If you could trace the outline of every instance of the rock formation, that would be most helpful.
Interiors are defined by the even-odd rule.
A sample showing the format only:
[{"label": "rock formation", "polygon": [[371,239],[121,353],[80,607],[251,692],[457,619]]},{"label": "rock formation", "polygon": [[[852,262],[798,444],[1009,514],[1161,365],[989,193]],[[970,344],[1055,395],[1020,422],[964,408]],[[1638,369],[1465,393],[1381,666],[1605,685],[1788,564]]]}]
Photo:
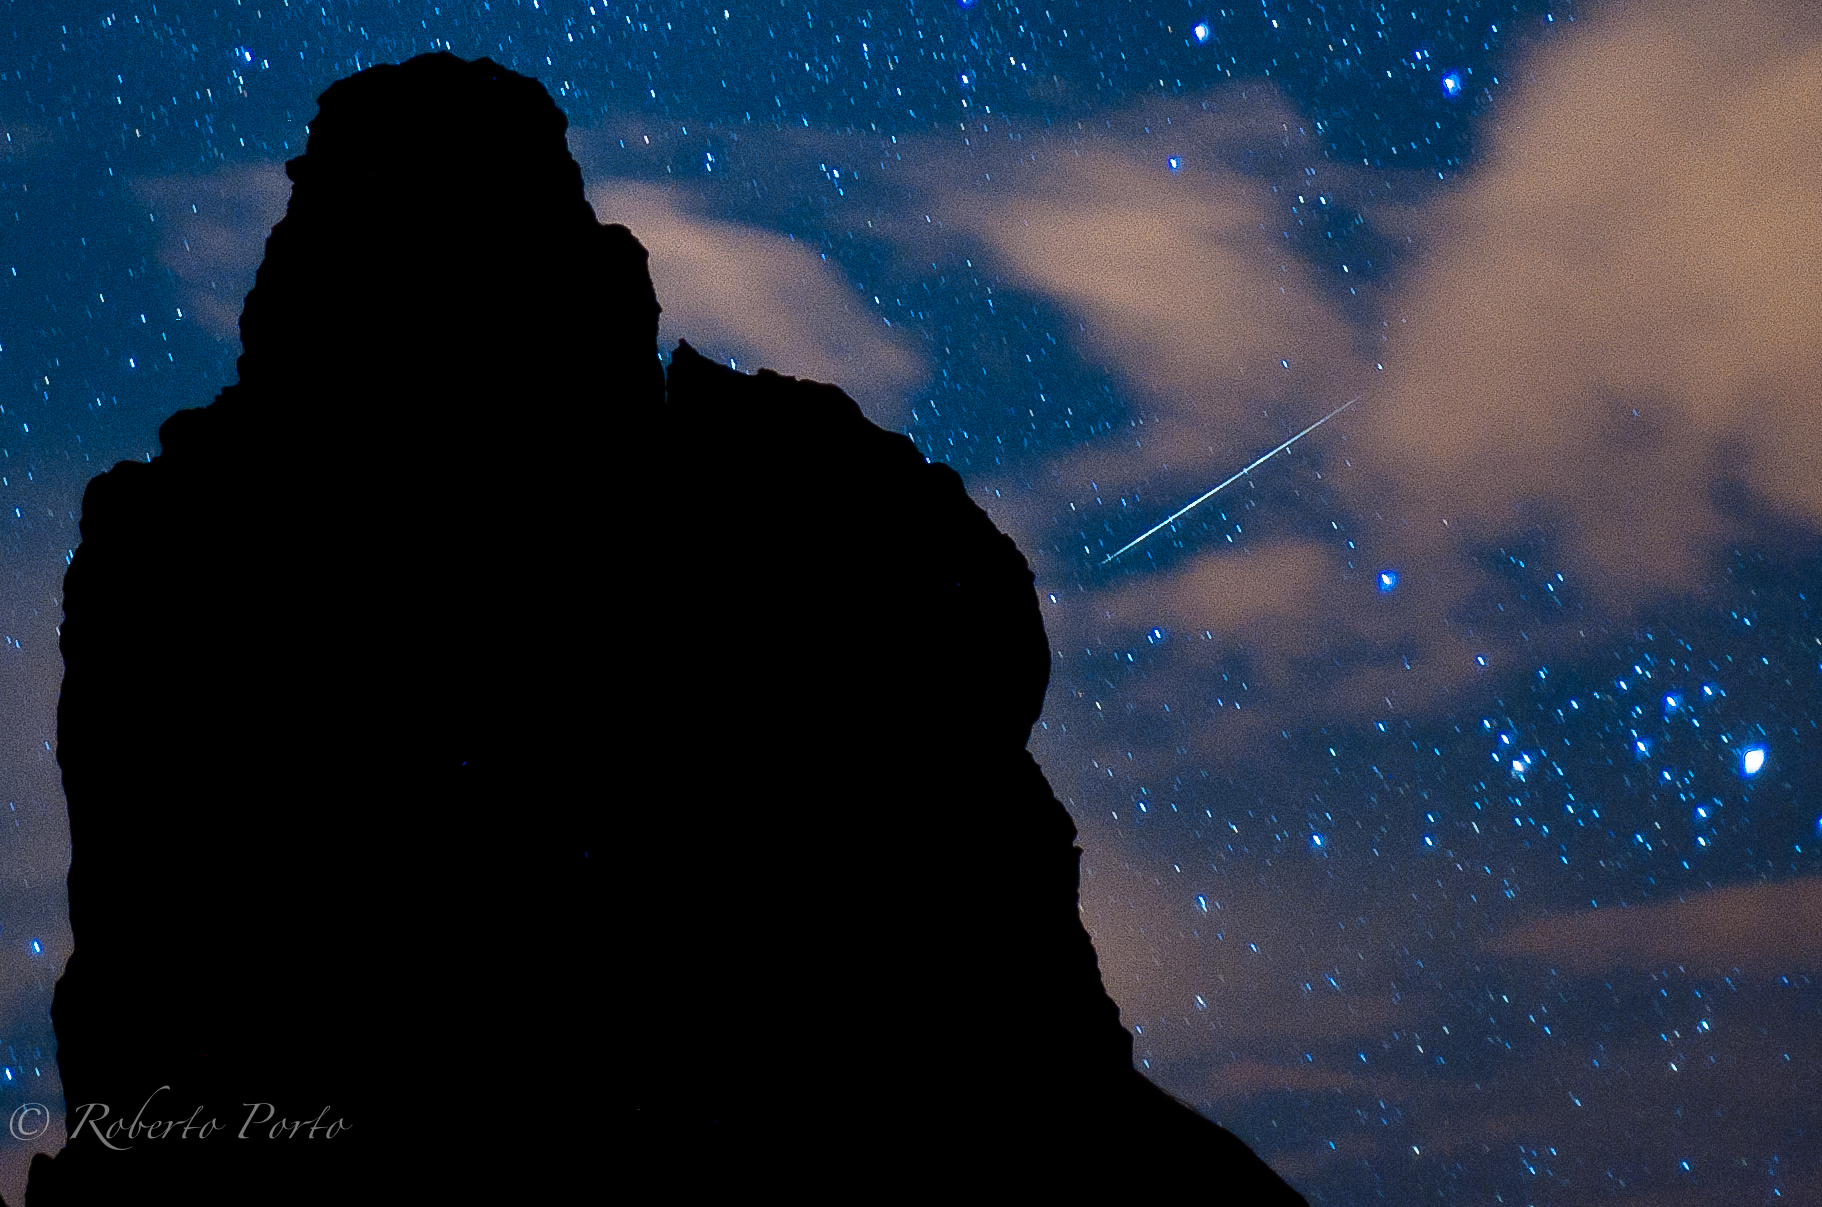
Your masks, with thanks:
[{"label": "rock formation", "polygon": [[920,1196],[984,1184],[1061,1197],[1189,1195],[1193,1201],[1268,1204],[1301,1202],[1238,1140],[1155,1088],[1132,1068],[1132,1043],[1101,983],[1094,950],[1079,918],[1076,829],[1024,746],[1043,702],[1051,662],[1028,564],[944,465],[928,463],[908,438],[876,428],[839,389],[761,372],[749,377],[708,361],[683,344],[672,359],[661,425],[706,490],[664,493],[662,532],[639,545],[644,614],[657,620],[642,661],[652,796],[627,811],[640,853],[639,968],[634,1030],[658,1041],[634,1049],[629,1102],[641,1152],[664,1153],[680,1188],[721,1192],[769,1182],[861,1199],[914,1187]]},{"label": "rock formation", "polygon": [[[609,961],[597,889],[610,776],[602,676],[610,644],[597,554],[615,419],[662,405],[656,306],[640,246],[624,228],[597,224],[564,141],[565,119],[539,84],[495,66],[443,55],[363,72],[328,89],[243,315],[240,378],[209,407],[172,416],[151,463],[124,463],[91,482],[66,589],[59,744],[74,844],[69,894],[76,947],[52,1005],[71,1128],[83,1103],[105,1103],[114,1118],[220,1120],[222,1131],[144,1138],[117,1154],[86,1129],[54,1160],[34,1163],[28,1203],[237,1202],[467,1201],[489,1185],[528,1195],[546,1175],[598,1157]],[[269,1138],[276,1122],[344,1119],[336,1137]]]},{"label": "rock formation", "polygon": [[987,1183],[1051,1193],[1166,1192],[1231,1203],[1300,1202],[1239,1142],[1141,1079],[1077,913],[1074,828],[1024,747],[1044,697],[1050,659],[1028,567],[949,471],[869,422],[837,388],[720,367],[679,346],[666,384],[655,353],[657,306],[638,242],[588,210],[559,112],[540,86],[494,65],[435,55],[363,72],[328,89],[244,314],[240,384],[164,425],[158,459],[118,466],[91,483],[67,588],[60,746],[75,850],[69,888],[76,947],[53,1006],[72,1129],[88,1102],[143,1121],[220,1121],[208,1138],[174,1128],[104,1144],[106,1118],[33,1167],[27,1207],[116,1202],[557,1202],[659,1180],[680,1194],[778,1187],[858,1199]]}]

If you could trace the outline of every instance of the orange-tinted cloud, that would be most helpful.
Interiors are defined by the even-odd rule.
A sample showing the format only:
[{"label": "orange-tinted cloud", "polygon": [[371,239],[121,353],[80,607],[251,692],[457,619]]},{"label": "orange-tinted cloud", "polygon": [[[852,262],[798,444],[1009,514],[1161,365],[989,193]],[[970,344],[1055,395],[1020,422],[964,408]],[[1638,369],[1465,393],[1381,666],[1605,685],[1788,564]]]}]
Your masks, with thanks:
[{"label": "orange-tinted cloud", "polygon": [[[1441,604],[1434,586],[1419,579],[1394,598],[1375,591],[1370,573],[1349,568],[1339,544],[1280,538],[1243,550],[1232,546],[1193,556],[1174,568],[1122,581],[1119,585],[1056,609],[1058,635],[1074,643],[1109,625],[1128,632],[1159,626],[1176,631],[1183,640],[1173,647],[1186,672],[1207,659],[1209,648],[1245,648],[1260,688],[1278,696],[1252,694],[1251,704],[1267,707],[1251,730],[1278,724],[1289,709],[1303,715],[1385,714],[1387,708],[1408,712],[1431,701],[1424,693],[1472,664],[1472,645],[1465,632],[1416,633],[1428,609]],[[1453,658],[1459,667],[1427,675],[1430,661]],[[1181,685],[1163,684],[1160,691],[1182,693]]]},{"label": "orange-tinted cloud", "polygon": [[1607,600],[1626,604],[1658,589],[1680,589],[1703,574],[1719,540],[1737,533],[1736,521],[1710,495],[1716,481],[1741,480],[1767,505],[1803,525],[1822,525],[1822,348],[1814,318],[1822,309],[1822,250],[1809,234],[1822,220],[1822,128],[1792,118],[1822,104],[1822,44],[1815,24],[1771,8],[1674,4],[1612,8],[1537,58],[1486,132],[1482,163],[1457,191],[1406,217],[1429,256],[1398,292],[1384,384],[1373,393],[1354,448],[1382,511],[1432,539],[1446,517],[1459,535],[1494,538],[1528,505],[1558,524],[1567,559]]},{"label": "orange-tinted cloud", "polygon": [[1822,878],[1811,877],[1779,883],[1729,887],[1690,895],[1676,901],[1623,907],[1613,906],[1536,919],[1492,937],[1483,946],[1490,954],[1543,961],[1567,971],[1584,973],[1679,968],[1694,976],[1742,972],[1772,974],[1822,970]]},{"label": "orange-tinted cloud", "polygon": [[1162,623],[1174,628],[1238,635],[1263,622],[1309,619],[1330,610],[1337,601],[1330,598],[1345,572],[1331,549],[1310,543],[1284,542],[1250,552],[1230,549],[1197,556],[1176,573],[1155,575],[1129,586],[1123,585],[1099,601],[1114,622],[1131,626]]},{"label": "orange-tinted cloud", "polygon": [[1318,1093],[1359,1092],[1368,1084],[1363,1079],[1338,1073],[1306,1062],[1290,1063],[1272,1063],[1255,1060],[1242,1060],[1218,1066],[1208,1078],[1208,1096],[1215,1101],[1249,1098],[1261,1094],[1292,1092]]},{"label": "orange-tinted cloud", "polygon": [[[1291,703],[1259,724],[1427,710],[1478,678],[1544,662],[1573,648],[1592,626],[1521,623],[1493,606],[1517,590],[1490,576],[1476,555],[1519,534],[1546,541],[1563,590],[1608,616],[1705,582],[1728,540],[1754,537],[1766,509],[1799,526],[1822,527],[1822,248],[1807,233],[1822,225],[1822,126],[1791,119],[1822,104],[1822,32],[1816,19],[1769,7],[1716,9],[1679,3],[1608,9],[1538,53],[1483,125],[1481,163],[1452,186],[1321,164],[1322,185],[1409,249],[1382,293],[1362,287],[1347,318],[1280,236],[1292,203],[1317,204],[1316,183],[1299,196],[1296,173],[1233,170],[1235,146],[1298,154],[1299,119],[1268,97],[1157,100],[1071,128],[997,126],[965,153],[919,169],[918,205],[975,241],[992,270],[1079,317],[1078,351],[1125,382],[1137,419],[1016,482],[995,480],[989,510],[1030,553],[1044,592],[1058,594],[1055,631],[1074,646],[1130,640],[1122,630],[1209,610],[1257,655],[1261,682]],[[1252,558],[1197,562],[1142,588],[1074,589],[1088,555],[1049,539],[1071,511],[1144,497],[1115,527],[1131,533],[1361,388],[1364,401],[1308,443],[1359,553],[1323,552],[1256,512],[1246,522]],[[1359,585],[1380,564],[1400,567],[1405,579],[1387,608]],[[1189,734],[1188,749],[1254,740],[1257,725]],[[1191,671],[1205,651],[1185,647],[1155,654]],[[1358,324],[1377,305],[1387,342]],[[1179,172],[1160,170],[1166,153],[1181,154]],[[1169,692],[1161,669],[1143,691]]]},{"label": "orange-tinted cloud", "polygon": [[904,396],[924,375],[920,362],[879,316],[866,314],[852,290],[817,250],[778,234],[694,215],[677,193],[652,185],[611,181],[593,186],[588,194],[601,221],[625,223],[648,250],[653,281],[662,307],[661,338],[667,345],[681,336],[710,357],[731,358],[744,368],[768,367],[784,374],[840,384],[876,422],[895,428],[907,417]]},{"label": "orange-tinted cloud", "polygon": [[[1091,532],[1114,510],[1125,533],[1214,483],[1368,384],[1378,371],[1358,352],[1359,334],[1284,235],[1286,207],[1317,208],[1331,187],[1355,180],[1351,169],[1323,167],[1319,188],[1302,165],[1322,162],[1307,128],[1270,88],[1221,90],[1199,99],[1150,100],[1082,123],[1044,126],[984,118],[959,149],[953,141],[916,146],[882,165],[920,212],[927,210],[952,257],[964,255],[1022,291],[1043,297],[1075,321],[1058,329],[1084,360],[1117,378],[1133,412],[1131,424],[1055,457],[1041,474],[1019,468],[1020,483],[987,479],[985,506],[1030,557],[1044,593],[1062,601],[1045,611],[1054,644],[1088,648],[1155,625],[1208,633],[1228,649],[1243,644],[1257,663],[1252,689],[1281,689],[1285,707],[1335,706],[1344,714],[1409,704],[1427,688],[1412,673],[1433,648],[1455,652],[1453,636],[1412,638],[1413,619],[1437,618],[1405,592],[1396,611],[1376,605],[1369,574],[1348,569],[1338,549],[1247,521],[1248,538],[1137,585],[1079,593],[1073,583],[1091,554],[1079,545],[1055,549],[1053,526],[1079,516]],[[1190,747],[1248,742],[1291,721],[1257,692],[1214,733],[1201,726],[1186,736]],[[1178,646],[1159,654],[1190,674],[1206,662],[1211,646]],[[1182,678],[1165,673],[1136,694],[1157,693],[1159,705],[1181,703]],[[1248,482],[1208,511],[1240,501]],[[1324,436],[1345,439],[1340,422]]]},{"label": "orange-tinted cloud", "polygon": [[1307,147],[1307,130],[1269,89],[1218,93],[1212,102],[1152,101],[1075,130],[1030,128],[989,121],[967,153],[909,185],[944,218],[948,229],[980,246],[993,270],[1013,285],[1049,297],[1079,319],[1078,352],[1121,377],[1146,418],[1145,429],[1084,453],[1082,468],[1114,481],[1195,466],[1209,471],[1265,440],[1280,440],[1286,423],[1315,418],[1363,375],[1348,330],[1312,281],[1312,272],[1286,245],[1278,223],[1286,200],[1267,179],[1225,166],[1236,140]]},{"label": "orange-tinted cloud", "polygon": [[[1135,1053],[1160,1068],[1254,1059],[1273,1065],[1301,1055],[1312,1042],[1333,1045],[1428,1029],[1438,1004],[1402,974],[1397,920],[1373,909],[1337,928],[1321,896],[1327,873],[1317,860],[1280,859],[1269,878],[1228,874],[1226,862],[1197,866],[1124,853],[1120,833],[1101,816],[1084,815],[1080,900],[1083,920],[1093,939],[1105,986],[1121,1007],[1123,1022],[1136,1029]],[[1236,809],[1235,841],[1270,849],[1279,821],[1266,810],[1253,818]],[[1136,815],[1122,809],[1128,828]],[[1152,808],[1168,810],[1162,798]]]},{"label": "orange-tinted cloud", "polygon": [[292,187],[281,163],[268,161],[223,168],[207,174],[148,178],[135,182],[135,192],[159,225],[158,260],[177,277],[181,308],[212,335],[225,342],[239,342],[239,315],[261,259],[269,231],[285,213]]}]

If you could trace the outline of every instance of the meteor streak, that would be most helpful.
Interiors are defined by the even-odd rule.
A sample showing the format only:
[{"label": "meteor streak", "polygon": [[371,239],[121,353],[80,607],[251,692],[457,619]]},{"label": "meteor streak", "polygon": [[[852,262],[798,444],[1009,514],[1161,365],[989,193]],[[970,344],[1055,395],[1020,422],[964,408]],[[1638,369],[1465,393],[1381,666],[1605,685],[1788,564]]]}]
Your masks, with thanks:
[{"label": "meteor streak", "polygon": [[1258,467],[1360,400],[1363,395],[1356,395],[1239,471],[1206,492],[1104,559],[1101,565],[1106,565],[1175,521]]}]

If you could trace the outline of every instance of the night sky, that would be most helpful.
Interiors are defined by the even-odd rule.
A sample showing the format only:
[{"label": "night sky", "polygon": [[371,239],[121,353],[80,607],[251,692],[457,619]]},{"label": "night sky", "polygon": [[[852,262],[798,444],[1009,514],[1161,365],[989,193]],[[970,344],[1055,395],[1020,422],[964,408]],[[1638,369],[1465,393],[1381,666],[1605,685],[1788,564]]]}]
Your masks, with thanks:
[{"label": "night sky", "polygon": [[[1055,663],[1034,752],[1081,829],[1083,913],[1147,1074],[1239,1134],[1315,1203],[1822,1204],[1822,336],[1822,20],[1809,5],[1186,2],[604,3],[8,2],[0,32],[0,801],[0,1109],[62,1101],[47,1008],[72,941],[65,914],[69,835],[54,757],[61,585],[87,479],[121,459],[156,455],[158,423],[234,380],[237,315],[323,87],[359,68],[437,49],[490,58],[542,80],[562,107],[599,217],[628,224],[650,250],[668,344],[843,385],[876,421],[949,464],[1033,563]],[[681,541],[711,555],[724,534],[668,527],[666,499],[614,497],[615,460],[664,458],[678,499],[717,488],[692,472],[687,422],[671,447],[577,449],[552,425],[552,472],[592,457],[604,476],[599,559],[635,591],[642,544]],[[1113,562],[1107,555],[1352,396],[1351,409]],[[182,962],[233,958],[186,945],[184,922],[145,902],[145,937]],[[363,423],[324,397],[314,438],[327,466]],[[0,1140],[0,1194],[17,1203],[29,1153],[61,1142]],[[785,557],[819,557],[814,527],[770,534]],[[967,831],[931,802],[932,860]],[[978,1070],[994,1067],[999,1019],[983,1021]],[[630,756],[603,727],[603,771]],[[1136,1196],[1157,1153],[1129,1154]],[[743,698],[706,722],[740,726]],[[465,472],[487,472],[485,431]]]}]

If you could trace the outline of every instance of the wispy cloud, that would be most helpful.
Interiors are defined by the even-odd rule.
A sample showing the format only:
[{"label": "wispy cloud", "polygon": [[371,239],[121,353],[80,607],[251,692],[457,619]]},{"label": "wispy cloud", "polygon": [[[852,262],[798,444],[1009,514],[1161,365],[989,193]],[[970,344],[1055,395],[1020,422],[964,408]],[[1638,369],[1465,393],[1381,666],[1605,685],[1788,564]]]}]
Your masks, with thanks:
[{"label": "wispy cloud", "polygon": [[1612,905],[1567,914],[1542,916],[1493,936],[1482,945],[1489,954],[1544,962],[1577,974],[1616,971],[1650,972],[1670,968],[1692,975],[1775,974],[1822,971],[1822,877],[1774,883],[1724,887],[1670,901],[1628,906]]},{"label": "wispy cloud", "polygon": [[[928,211],[1008,280],[1078,318],[1078,351],[1116,376],[1135,406],[1134,422],[1075,450],[985,481],[995,516],[1032,555],[1046,590],[1059,596],[1050,621],[1070,645],[1128,641],[1153,624],[1198,626],[1256,659],[1256,724],[1191,725],[1191,751],[1231,749],[1312,715],[1359,718],[1430,712],[1476,681],[1573,652],[1591,629],[1711,579],[1727,541],[1766,533],[1766,518],[1809,529],[1822,524],[1822,350],[1812,319],[1822,308],[1822,252],[1805,233],[1822,222],[1822,132],[1790,118],[1822,93],[1822,45],[1813,22],[1786,12],[1670,6],[1613,9],[1540,53],[1485,123],[1481,165],[1453,185],[1323,164],[1298,117],[1268,92],[1160,100],[1075,123],[982,123],[964,147],[933,141],[884,166],[911,210]],[[1357,390],[1364,401],[1273,469],[1281,489],[1228,528],[1235,541],[1207,542],[1135,588],[1089,574],[1106,538],[1123,541]],[[1402,254],[1398,269],[1369,286],[1295,249],[1287,227],[1323,204],[1354,208]],[[1530,595],[1486,568],[1488,550],[1517,542],[1540,551]],[[1164,697],[1190,679],[1209,649],[1189,647],[1152,690]],[[1376,600],[1371,575],[1383,565],[1402,572],[1396,594]]]},{"label": "wispy cloud", "polygon": [[0,122],[0,157],[21,160],[34,156],[55,143],[56,135],[54,128],[42,124],[14,121]]},{"label": "wispy cloud", "polygon": [[266,236],[284,214],[292,186],[280,162],[264,161],[219,169],[205,174],[185,174],[141,179],[134,184],[135,194],[149,207],[160,226],[158,260],[177,277],[181,308],[208,332],[223,342],[239,342],[239,315],[263,255]]},{"label": "wispy cloud", "polygon": [[1741,518],[1715,487],[1738,482],[1760,505],[1809,527],[1822,522],[1822,348],[1812,321],[1822,303],[1822,251],[1805,233],[1822,220],[1822,131],[1789,115],[1813,109],[1822,88],[1822,41],[1789,11],[1676,5],[1615,7],[1530,63],[1526,83],[1492,114],[1482,164],[1459,188],[1404,217],[1429,254],[1395,293],[1385,378],[1355,444],[1366,494],[1399,526],[1384,533],[1389,548],[1417,557],[1444,537],[1443,520],[1456,541],[1492,540],[1527,515],[1550,526],[1567,566],[1606,601],[1622,606],[1654,591],[1682,591],[1703,575],[1718,541],[1742,532]]},{"label": "wispy cloud", "polygon": [[648,249],[654,284],[662,306],[661,340],[666,344],[683,337],[708,356],[732,359],[746,369],[769,368],[788,375],[836,383],[857,400],[872,419],[891,429],[909,419],[905,397],[925,372],[908,339],[895,334],[883,318],[865,312],[854,289],[818,249],[770,231],[699,216],[680,192],[650,184],[607,181],[592,186],[588,193],[601,221],[625,223]]}]

